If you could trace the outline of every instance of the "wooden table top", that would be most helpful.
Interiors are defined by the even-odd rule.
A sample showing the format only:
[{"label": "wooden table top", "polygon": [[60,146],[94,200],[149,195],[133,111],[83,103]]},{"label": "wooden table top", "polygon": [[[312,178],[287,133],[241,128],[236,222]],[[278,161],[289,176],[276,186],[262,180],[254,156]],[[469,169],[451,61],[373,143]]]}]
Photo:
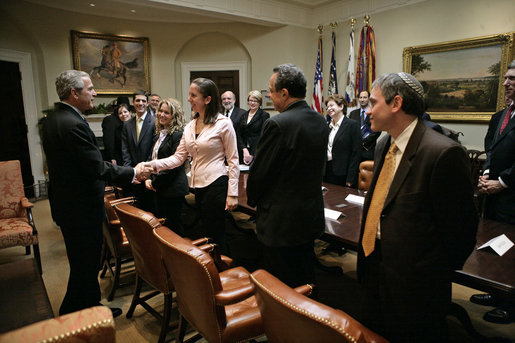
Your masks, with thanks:
[{"label": "wooden table top", "polygon": [[[454,272],[454,282],[473,288],[501,296],[515,299],[515,247],[513,247],[502,257],[489,249],[476,250],[477,248],[491,239],[504,233],[511,241],[515,242],[515,226],[487,220],[481,220],[478,229],[476,247],[467,260],[462,270]],[[364,196],[366,192],[341,186],[323,183],[328,190],[324,192],[324,203],[326,208],[342,212],[346,217],[341,217],[336,221],[326,218],[326,227],[322,239],[335,243],[338,243],[349,249],[356,250],[358,244],[363,206],[344,200],[350,194]],[[256,214],[256,209],[247,205],[246,186],[248,173],[240,173],[239,188],[239,210],[249,214]]]}]

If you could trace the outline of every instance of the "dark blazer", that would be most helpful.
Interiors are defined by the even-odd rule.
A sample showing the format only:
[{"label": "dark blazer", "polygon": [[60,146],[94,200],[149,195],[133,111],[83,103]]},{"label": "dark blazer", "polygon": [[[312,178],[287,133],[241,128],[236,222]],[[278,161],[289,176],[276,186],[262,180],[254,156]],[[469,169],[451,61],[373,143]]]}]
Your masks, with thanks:
[{"label": "dark blazer", "polygon": [[[381,238],[380,249],[385,272],[385,289],[395,289],[389,303],[399,305],[383,310],[393,318],[401,317],[407,321],[398,325],[408,325],[419,320],[418,315],[423,313],[425,320],[435,311],[446,311],[451,302],[451,272],[462,267],[473,248],[475,243],[478,219],[473,200],[473,188],[470,182],[470,170],[468,157],[463,147],[450,139],[426,127],[423,121],[419,120],[407,145],[390,187],[380,219]],[[391,141],[388,135],[377,144],[374,163],[374,175],[364,203],[358,253],[358,277],[362,281],[367,272],[368,260],[364,256],[361,244],[365,222],[376,183]]]},{"label": "dark blazer", "polygon": [[123,122],[118,116],[117,114],[113,113],[103,119],[102,124],[103,137],[104,149],[104,157],[106,161],[116,160],[117,165],[123,165],[123,159],[121,145],[121,138],[122,134]]},{"label": "dark blazer", "polygon": [[340,126],[335,136],[332,146],[332,167],[334,175],[340,175],[346,178],[343,183],[350,182],[354,187],[358,182],[358,175],[359,171],[360,155],[362,144],[360,125],[355,121],[348,118],[344,117]]},{"label": "dark blazer", "polygon": [[[372,132],[368,135],[362,139],[362,144],[361,157],[360,161],[370,160],[374,160],[374,153],[377,140],[382,132]],[[355,121],[359,124],[361,130],[361,108],[351,111],[349,115],[349,118]],[[370,119],[367,115],[365,118],[365,126],[366,124],[370,130]]]},{"label": "dark blazer", "polygon": [[[151,176],[152,186],[156,191],[166,197],[180,197],[188,194],[189,192],[188,182],[183,165],[182,166],[169,170],[165,170]],[[157,157],[160,159],[168,157],[174,154],[182,138],[182,131],[178,131],[168,134],[164,139],[159,148]],[[157,141],[157,135],[154,144],[155,145]]]},{"label": "dark blazer", "polygon": [[140,162],[146,161],[151,151],[153,145],[155,133],[155,118],[153,117],[147,112],[141,130],[139,143],[137,140],[136,123],[137,117],[134,117],[124,123],[122,131],[122,147],[123,161],[125,166],[135,166]]},{"label": "dark blazer", "polygon": [[328,128],[324,117],[312,110],[304,100],[292,104],[282,113],[270,118],[265,123],[254,161],[250,168],[247,184],[248,205],[257,206],[257,236],[265,245],[273,247],[302,245],[309,242],[323,233],[325,225],[323,197],[321,187],[326,159]]},{"label": "dark blazer", "polygon": [[247,148],[252,156],[255,156],[256,149],[261,135],[263,126],[266,120],[268,120],[270,117],[269,113],[264,111],[260,107],[252,118],[250,122],[247,123],[249,112],[250,110],[245,112],[241,117],[239,125],[236,131],[237,136],[238,148],[240,155],[240,159],[244,158],[241,152],[243,148]]},{"label": "dark blazer", "polygon": [[120,184],[130,183],[134,175],[133,168],[122,167],[103,161],[95,136],[89,126],[73,108],[63,103],[58,103],[55,111],[49,114],[44,125],[43,145],[46,156],[50,180],[49,195],[52,217],[59,226],[68,226],[80,224],[81,227],[96,226],[101,229],[100,225],[105,213],[103,200],[105,184],[104,180]]},{"label": "dark blazer", "polygon": [[508,107],[502,113],[499,119],[491,145],[487,152],[487,158],[482,170],[489,169],[489,179],[493,179],[497,180],[499,176],[508,187],[504,189],[499,193],[487,196],[485,215],[490,218],[500,221],[515,224],[515,119],[511,118],[501,135],[499,131],[505,117],[508,113]]},{"label": "dark blazer", "polygon": [[484,145],[485,151],[488,151],[491,146],[493,140],[495,135],[498,130],[499,121],[503,113],[506,109],[504,109],[492,115],[491,120],[490,118],[488,129],[484,139]]},{"label": "dark blazer", "polygon": [[246,111],[238,107],[234,106],[230,119],[231,119],[233,123],[233,127],[235,128],[235,131],[239,126],[241,119],[241,118]]}]

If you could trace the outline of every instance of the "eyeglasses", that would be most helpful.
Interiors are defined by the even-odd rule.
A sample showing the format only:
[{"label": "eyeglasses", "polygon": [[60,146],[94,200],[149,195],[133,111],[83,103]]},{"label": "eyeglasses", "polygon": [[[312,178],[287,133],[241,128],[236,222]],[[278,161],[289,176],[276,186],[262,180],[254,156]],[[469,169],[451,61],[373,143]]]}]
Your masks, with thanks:
[{"label": "eyeglasses", "polygon": [[259,101],[255,100],[248,100],[248,103],[259,103]]}]

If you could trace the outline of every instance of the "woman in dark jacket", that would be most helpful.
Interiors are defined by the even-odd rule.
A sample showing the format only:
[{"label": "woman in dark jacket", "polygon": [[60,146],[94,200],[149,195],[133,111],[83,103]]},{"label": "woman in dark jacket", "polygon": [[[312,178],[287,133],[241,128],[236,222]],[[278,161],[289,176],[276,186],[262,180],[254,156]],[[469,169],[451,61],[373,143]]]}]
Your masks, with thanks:
[{"label": "woman in dark jacket", "polygon": [[242,162],[248,165],[252,162],[255,154],[257,145],[261,136],[263,124],[270,117],[269,113],[263,111],[260,107],[262,103],[262,96],[260,91],[252,90],[248,95],[247,102],[248,100],[249,110],[242,115],[239,125],[236,131],[237,133],[237,140],[240,159],[240,163]]},{"label": "woman in dark jacket", "polygon": [[123,166],[123,161],[121,147],[121,135],[123,123],[131,118],[131,114],[128,104],[123,103],[118,105],[110,116],[105,117],[102,122],[103,139],[104,147],[104,158],[105,160],[117,165]]},{"label": "woman in dark jacket", "polygon": [[[145,181],[146,188],[155,192],[155,197],[157,208],[157,215],[166,218],[165,225],[181,236],[184,236],[184,230],[181,221],[181,213],[184,196],[189,193],[188,183],[183,165],[176,168],[162,171],[153,175]],[[184,113],[181,104],[175,99],[168,98],[159,103],[156,114],[156,140],[151,152],[150,160],[160,159],[173,155],[178,147],[182,137],[185,124]]]},{"label": "woman in dark jacket", "polygon": [[328,143],[326,173],[324,176],[324,181],[329,183],[356,188],[358,181],[359,166],[362,141],[360,126],[357,122],[345,116],[347,105],[345,98],[337,93],[329,96],[326,101],[327,113],[331,118]]}]

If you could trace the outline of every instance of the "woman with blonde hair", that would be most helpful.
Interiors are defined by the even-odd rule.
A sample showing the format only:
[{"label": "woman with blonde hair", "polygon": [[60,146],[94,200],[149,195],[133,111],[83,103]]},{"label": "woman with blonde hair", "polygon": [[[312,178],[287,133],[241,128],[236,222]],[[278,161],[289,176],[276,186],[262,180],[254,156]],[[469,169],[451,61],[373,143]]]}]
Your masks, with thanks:
[{"label": "woman with blonde hair", "polygon": [[[146,188],[155,192],[155,200],[158,216],[166,218],[165,225],[181,236],[185,234],[181,221],[181,215],[182,205],[184,198],[189,192],[188,184],[184,168],[184,163],[176,168],[162,171],[153,175],[145,181]],[[156,138],[151,153],[150,160],[154,160],[167,157],[175,153],[183,135],[183,131],[185,126],[184,113],[180,102],[172,98],[168,98],[160,102],[157,108],[155,124],[156,130]]]},{"label": "woman with blonde hair", "polygon": [[253,90],[249,92],[247,99],[249,108],[247,112],[242,115],[239,125],[236,131],[237,135],[238,149],[240,157],[240,162],[249,165],[253,160],[256,150],[257,145],[261,136],[263,126],[266,120],[270,118],[269,114],[261,109],[262,101],[262,96],[260,91],[256,90]]}]

